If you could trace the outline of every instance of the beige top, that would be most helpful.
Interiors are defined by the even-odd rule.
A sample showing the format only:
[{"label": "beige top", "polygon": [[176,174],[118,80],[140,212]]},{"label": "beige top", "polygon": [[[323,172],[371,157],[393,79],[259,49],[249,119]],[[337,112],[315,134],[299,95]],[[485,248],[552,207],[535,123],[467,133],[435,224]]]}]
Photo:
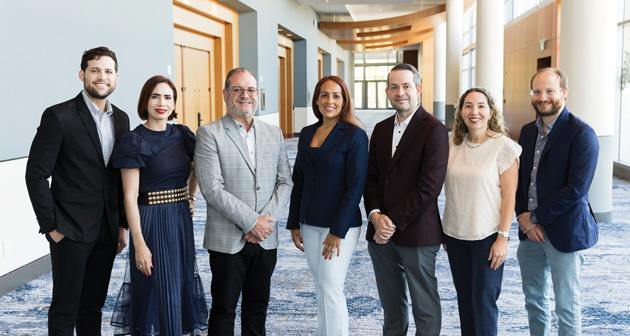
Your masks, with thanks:
[{"label": "beige top", "polygon": [[451,137],[449,144],[449,156],[445,184],[445,191],[446,201],[443,219],[443,227],[444,233],[451,237],[463,240],[481,240],[498,231],[500,222],[500,215],[502,199],[500,181],[500,175],[514,163],[521,153],[521,147],[506,136],[498,134],[493,138],[488,138],[483,144],[469,144],[476,148],[471,148],[467,145],[465,140],[458,146],[454,145]]}]

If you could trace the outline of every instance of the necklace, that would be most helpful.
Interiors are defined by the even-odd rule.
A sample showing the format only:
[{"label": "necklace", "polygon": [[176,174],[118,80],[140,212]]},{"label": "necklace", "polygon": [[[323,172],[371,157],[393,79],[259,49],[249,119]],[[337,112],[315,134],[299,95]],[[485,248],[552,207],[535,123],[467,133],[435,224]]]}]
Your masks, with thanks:
[{"label": "necklace", "polygon": [[489,137],[487,132],[486,135],[484,139],[481,143],[473,145],[468,141],[468,133],[466,136],[465,142],[467,146],[468,147],[472,149],[477,148],[484,144],[488,139]]}]

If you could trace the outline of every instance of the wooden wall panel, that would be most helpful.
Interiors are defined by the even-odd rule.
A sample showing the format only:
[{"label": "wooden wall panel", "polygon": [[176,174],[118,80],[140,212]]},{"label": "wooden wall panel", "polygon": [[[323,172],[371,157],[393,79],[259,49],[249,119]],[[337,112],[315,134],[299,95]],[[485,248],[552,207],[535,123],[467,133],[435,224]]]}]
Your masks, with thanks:
[{"label": "wooden wall panel", "polygon": [[[505,29],[504,42],[504,95],[503,114],[512,139],[517,140],[523,125],[534,120],[536,116],[531,104],[531,97],[529,96],[531,76],[537,71],[537,62],[539,58],[550,57],[552,66],[557,66],[559,37],[558,32],[558,5],[556,1],[523,18],[509,24]],[[544,38],[546,42],[545,49],[541,50],[540,42]]]}]

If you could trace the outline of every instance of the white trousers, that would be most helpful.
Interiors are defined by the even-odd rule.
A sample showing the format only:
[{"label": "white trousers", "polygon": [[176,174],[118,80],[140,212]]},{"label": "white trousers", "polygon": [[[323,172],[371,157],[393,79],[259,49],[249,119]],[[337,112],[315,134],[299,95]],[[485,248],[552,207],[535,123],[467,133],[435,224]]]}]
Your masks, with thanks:
[{"label": "white trousers", "polygon": [[314,280],[317,302],[318,327],[317,336],[347,336],[349,327],[348,320],[348,313],[344,291],[344,287],[347,271],[361,232],[361,227],[351,227],[341,243],[339,258],[335,250],[332,259],[325,259],[322,255],[324,247],[323,243],[330,228],[301,224],[301,232],[308,266]]}]

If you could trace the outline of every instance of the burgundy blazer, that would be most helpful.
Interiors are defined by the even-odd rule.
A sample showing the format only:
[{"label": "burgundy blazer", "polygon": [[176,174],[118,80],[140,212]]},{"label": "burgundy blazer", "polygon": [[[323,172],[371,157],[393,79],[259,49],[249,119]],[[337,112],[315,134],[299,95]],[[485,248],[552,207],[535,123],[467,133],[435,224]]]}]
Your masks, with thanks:
[{"label": "burgundy blazer", "polygon": [[[448,160],[448,131],[444,124],[431,115],[420,105],[413,116],[392,158],[391,152],[395,114],[377,124],[372,134],[369,146],[369,159],[367,180],[364,191],[365,210],[369,214],[373,209],[378,209],[389,217],[398,228],[391,239],[397,246],[414,247],[437,245],[443,242],[441,222],[437,202],[445,178]],[[375,232],[373,224],[369,221],[366,237],[372,243]]]}]

